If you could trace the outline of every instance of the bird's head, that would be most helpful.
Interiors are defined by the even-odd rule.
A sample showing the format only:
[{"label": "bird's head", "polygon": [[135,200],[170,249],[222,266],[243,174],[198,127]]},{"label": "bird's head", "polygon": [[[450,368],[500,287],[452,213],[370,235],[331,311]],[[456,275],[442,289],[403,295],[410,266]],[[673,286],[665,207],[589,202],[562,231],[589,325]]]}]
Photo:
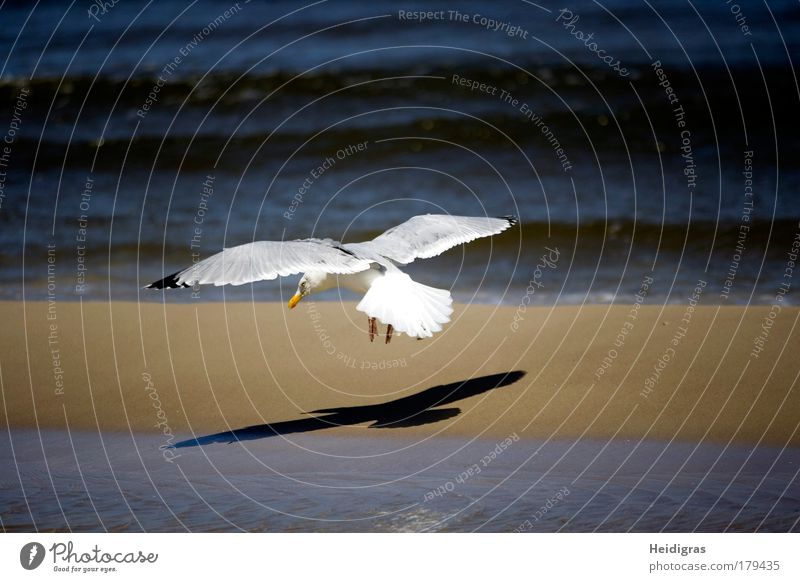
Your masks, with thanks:
[{"label": "bird's head", "polygon": [[300,280],[296,292],[291,298],[288,303],[289,308],[294,308],[302,298],[311,293],[325,290],[335,286],[335,281],[332,281],[333,277],[329,277],[327,273],[321,272],[305,273]]}]

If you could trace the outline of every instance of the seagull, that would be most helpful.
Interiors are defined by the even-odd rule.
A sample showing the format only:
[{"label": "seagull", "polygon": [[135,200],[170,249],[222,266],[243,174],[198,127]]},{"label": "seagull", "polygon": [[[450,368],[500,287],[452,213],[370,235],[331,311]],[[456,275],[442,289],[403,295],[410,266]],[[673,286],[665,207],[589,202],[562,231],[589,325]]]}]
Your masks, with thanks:
[{"label": "seagull", "polygon": [[415,216],[369,241],[345,244],[331,239],[310,238],[286,241],[257,241],[228,248],[145,287],[149,289],[183,288],[206,284],[220,285],[239,285],[303,273],[296,291],[287,304],[292,309],[307,295],[340,286],[365,295],[355,308],[367,315],[369,340],[373,341],[378,334],[378,320],[387,325],[385,344],[389,343],[395,331],[421,340],[442,330],[442,325],[450,321],[452,298],[448,290],[438,289],[416,282],[398,267],[419,259],[435,257],[458,245],[500,233],[518,223],[515,217],[474,217],[426,214]]}]

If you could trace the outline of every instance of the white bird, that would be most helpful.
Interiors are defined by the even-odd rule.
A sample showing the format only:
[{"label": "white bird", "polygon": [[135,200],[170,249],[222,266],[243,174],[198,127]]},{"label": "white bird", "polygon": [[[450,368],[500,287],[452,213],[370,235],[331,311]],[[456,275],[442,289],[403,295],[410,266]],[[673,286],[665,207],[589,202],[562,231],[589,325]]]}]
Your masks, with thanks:
[{"label": "white bird", "polygon": [[370,341],[377,335],[377,320],[387,324],[386,343],[390,341],[394,331],[418,338],[430,337],[450,321],[452,300],[449,291],[430,287],[414,281],[396,266],[408,264],[418,258],[432,258],[455,246],[505,231],[517,222],[514,217],[468,217],[428,214],[416,216],[388,230],[371,241],[343,244],[334,240],[313,238],[288,241],[258,241],[229,248],[147,286],[152,289],[191,287],[204,284],[223,285],[238,285],[302,273],[296,292],[287,305],[293,309],[305,295],[339,286],[364,294],[356,309],[367,315]]}]

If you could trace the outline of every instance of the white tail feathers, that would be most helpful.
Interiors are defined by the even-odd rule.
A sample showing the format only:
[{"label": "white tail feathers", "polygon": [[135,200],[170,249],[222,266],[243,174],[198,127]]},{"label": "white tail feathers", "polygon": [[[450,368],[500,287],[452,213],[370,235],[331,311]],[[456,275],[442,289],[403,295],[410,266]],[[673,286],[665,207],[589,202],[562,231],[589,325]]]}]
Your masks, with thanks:
[{"label": "white tail feathers", "polygon": [[357,310],[364,312],[370,317],[378,318],[383,324],[391,324],[397,332],[405,333],[412,337],[429,337],[442,330],[442,324],[449,322],[452,311],[452,300],[449,291],[434,288],[415,282],[406,274],[399,272],[390,272],[374,281],[363,298],[357,306]]}]

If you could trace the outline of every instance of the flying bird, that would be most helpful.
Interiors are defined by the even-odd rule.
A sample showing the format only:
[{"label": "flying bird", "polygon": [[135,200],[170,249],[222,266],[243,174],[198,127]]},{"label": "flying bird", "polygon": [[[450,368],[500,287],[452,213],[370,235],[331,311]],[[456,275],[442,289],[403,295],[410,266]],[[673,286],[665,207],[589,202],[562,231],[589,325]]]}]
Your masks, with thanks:
[{"label": "flying bird", "polygon": [[238,285],[303,273],[295,293],[287,305],[292,309],[307,295],[340,286],[365,295],[355,308],[367,315],[370,342],[377,336],[377,320],[387,325],[386,344],[390,341],[394,332],[403,333],[419,339],[431,336],[442,329],[442,325],[450,321],[452,299],[449,291],[435,288],[416,282],[398,267],[420,259],[435,257],[455,246],[500,233],[518,223],[514,217],[469,217],[427,214],[416,216],[388,230],[371,241],[344,244],[330,239],[312,238],[288,241],[258,241],[228,248],[193,265],[146,286],[150,289],[179,288],[206,284],[221,285]]}]

